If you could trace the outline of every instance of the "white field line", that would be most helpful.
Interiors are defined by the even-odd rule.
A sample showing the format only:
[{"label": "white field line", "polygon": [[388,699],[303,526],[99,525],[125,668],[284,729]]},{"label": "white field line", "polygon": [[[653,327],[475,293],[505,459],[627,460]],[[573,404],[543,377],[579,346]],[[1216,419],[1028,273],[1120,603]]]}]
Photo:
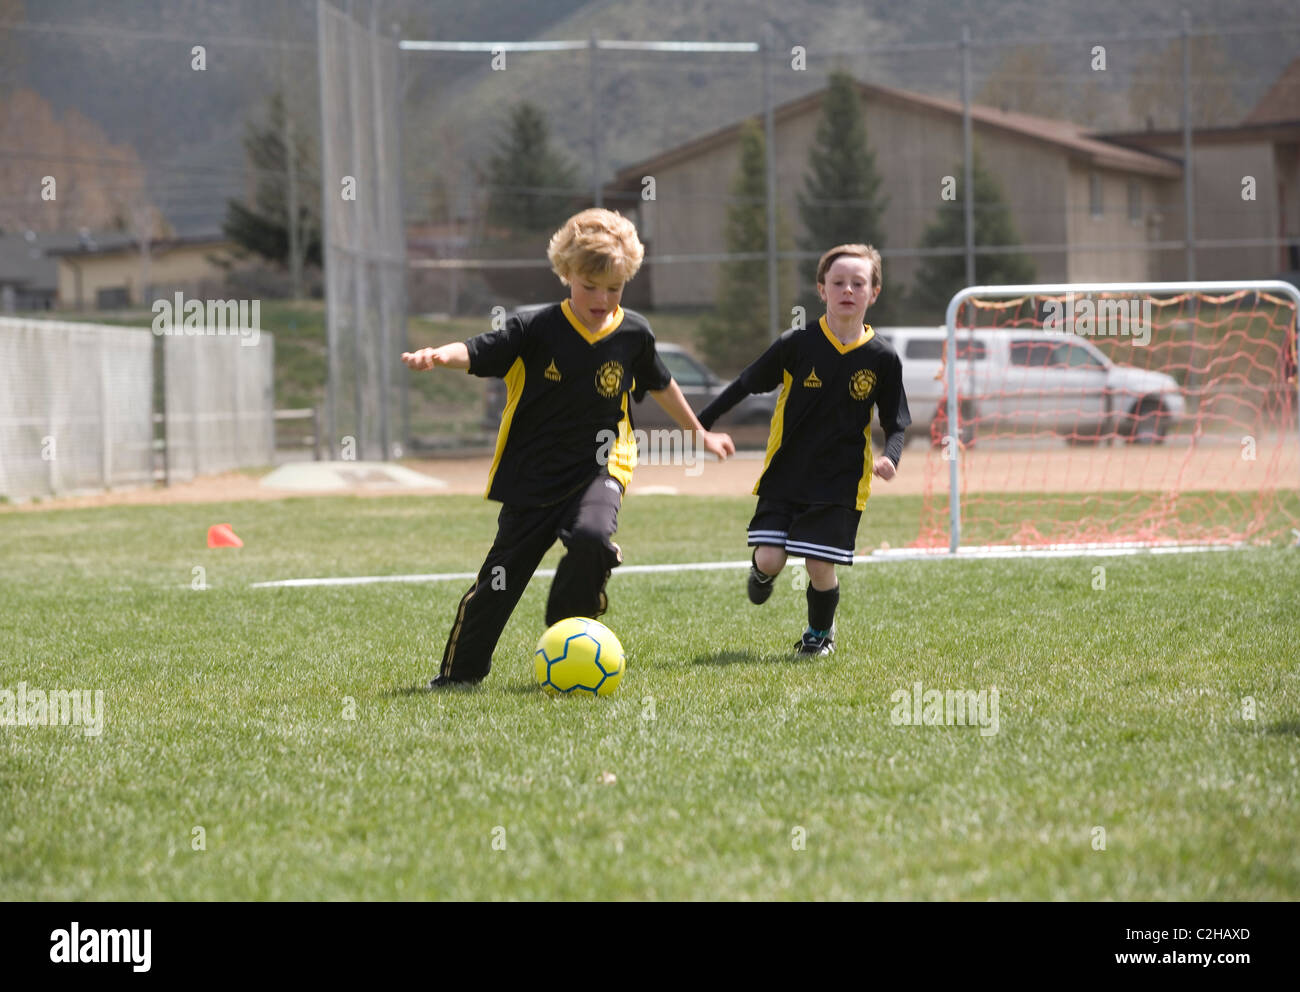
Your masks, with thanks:
[{"label": "white field line", "polygon": [[[945,561],[1023,558],[1110,557],[1143,554],[1166,554],[1232,550],[1241,546],[1225,545],[1172,546],[1129,546],[1075,545],[1040,548],[1022,548],[1014,546],[996,546],[962,549],[955,556],[944,550],[893,549],[880,551],[868,556],[854,556],[854,564],[885,564],[902,561],[941,560]],[[401,575],[288,579],[253,583],[251,588],[274,588],[360,585],[382,583],[423,583],[473,580],[478,573],[457,572]],[[748,569],[750,560],[726,562],[702,562],[619,566],[612,574],[622,575]],[[541,569],[534,573],[539,579],[554,576],[555,569]]]}]

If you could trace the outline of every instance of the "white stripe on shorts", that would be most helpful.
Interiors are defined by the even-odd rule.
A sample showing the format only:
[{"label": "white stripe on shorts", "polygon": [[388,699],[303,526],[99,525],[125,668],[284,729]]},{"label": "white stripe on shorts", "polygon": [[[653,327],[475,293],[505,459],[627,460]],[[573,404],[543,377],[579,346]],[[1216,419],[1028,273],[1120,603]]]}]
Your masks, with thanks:
[{"label": "white stripe on shorts", "polygon": [[797,555],[830,558],[842,563],[851,564],[854,556],[853,549],[844,549],[802,542],[786,541],[786,549],[789,553]]}]

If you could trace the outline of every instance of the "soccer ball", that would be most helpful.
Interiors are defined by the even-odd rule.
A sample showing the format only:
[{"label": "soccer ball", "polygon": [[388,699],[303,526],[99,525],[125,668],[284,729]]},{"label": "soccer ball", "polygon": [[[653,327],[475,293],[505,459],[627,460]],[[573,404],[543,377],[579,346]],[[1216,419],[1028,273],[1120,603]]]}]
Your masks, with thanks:
[{"label": "soccer ball", "polygon": [[548,629],[539,640],[534,656],[535,676],[544,690],[550,694],[605,696],[615,691],[621,680],[625,667],[625,653],[620,641],[610,629],[593,619],[576,617],[559,621]]}]

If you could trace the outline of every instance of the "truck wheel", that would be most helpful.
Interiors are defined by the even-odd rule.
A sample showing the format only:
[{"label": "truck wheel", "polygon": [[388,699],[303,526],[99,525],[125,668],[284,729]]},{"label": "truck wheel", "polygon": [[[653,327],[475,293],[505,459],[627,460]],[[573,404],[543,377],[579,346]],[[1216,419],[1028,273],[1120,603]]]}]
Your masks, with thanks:
[{"label": "truck wheel", "polygon": [[1125,435],[1129,443],[1152,444],[1160,444],[1164,442],[1168,429],[1169,414],[1167,409],[1160,400],[1148,397],[1141,400],[1124,416],[1121,425],[1121,433]]},{"label": "truck wheel", "polygon": [[1087,423],[1075,426],[1074,430],[1064,434],[1066,443],[1073,446],[1082,446],[1086,447],[1098,445],[1106,434],[1107,422]]},{"label": "truck wheel", "polygon": [[[964,447],[971,447],[975,442],[976,433],[974,425],[975,411],[973,406],[968,403],[962,403],[959,415],[961,427],[960,443]],[[936,447],[942,447],[944,437],[948,434],[947,409],[947,401],[941,401],[931,422],[930,432],[932,445]]]}]

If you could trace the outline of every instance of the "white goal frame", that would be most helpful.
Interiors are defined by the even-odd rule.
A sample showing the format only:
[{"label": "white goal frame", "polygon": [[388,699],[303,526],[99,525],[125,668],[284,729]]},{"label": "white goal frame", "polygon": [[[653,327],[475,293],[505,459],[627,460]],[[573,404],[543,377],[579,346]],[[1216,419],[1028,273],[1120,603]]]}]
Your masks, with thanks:
[{"label": "white goal frame", "polygon": [[[957,316],[962,306],[972,298],[991,298],[1012,299],[1024,296],[1062,296],[1067,293],[1079,295],[1109,293],[1142,293],[1157,294],[1258,292],[1289,296],[1294,303],[1300,320],[1300,288],[1281,280],[1249,280],[1245,281],[1211,281],[1104,283],[1066,283],[967,287],[953,296],[946,310],[947,346],[946,355],[947,422],[950,426],[946,443],[953,448],[953,456],[949,461],[950,535],[949,552],[956,555],[960,547],[960,461],[956,453],[956,439],[961,437],[957,388]],[[1300,440],[1300,376],[1297,378],[1297,439]],[[1294,320],[1290,333],[1297,334]]]}]

